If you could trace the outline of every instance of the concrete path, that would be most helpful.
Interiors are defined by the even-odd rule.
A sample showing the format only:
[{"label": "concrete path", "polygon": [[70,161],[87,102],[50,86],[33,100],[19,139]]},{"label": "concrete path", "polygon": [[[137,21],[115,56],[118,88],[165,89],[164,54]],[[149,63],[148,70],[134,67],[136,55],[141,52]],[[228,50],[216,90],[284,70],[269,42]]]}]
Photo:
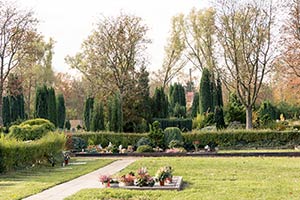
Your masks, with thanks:
[{"label": "concrete path", "polygon": [[77,178],[67,182],[61,184],[48,189],[40,193],[31,196],[27,198],[24,199],[27,200],[62,200],[67,197],[81,190],[81,189],[92,188],[100,188],[101,186],[100,182],[99,181],[99,175],[103,174],[108,175],[112,175],[127,167],[129,165],[138,159],[139,158],[130,158],[128,159],[118,160],[104,167],[90,173]]}]

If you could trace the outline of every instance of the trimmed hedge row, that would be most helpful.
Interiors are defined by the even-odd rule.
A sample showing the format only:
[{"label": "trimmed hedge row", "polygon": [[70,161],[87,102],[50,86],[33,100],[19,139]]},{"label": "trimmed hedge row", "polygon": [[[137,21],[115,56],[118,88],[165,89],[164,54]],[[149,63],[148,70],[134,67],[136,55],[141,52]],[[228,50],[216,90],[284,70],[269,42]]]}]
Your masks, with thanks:
[{"label": "trimmed hedge row", "polygon": [[6,137],[3,135],[0,136],[0,173],[8,171],[15,169],[18,169],[33,165],[34,164],[42,162],[47,161],[62,152],[64,148],[66,142],[66,138],[64,134],[54,133],[50,132],[42,138],[38,140],[27,142],[19,141],[13,138]]},{"label": "trimmed hedge row", "polygon": [[164,130],[169,127],[178,127],[181,131],[185,132],[187,131],[191,131],[192,129],[192,119],[188,119],[176,118],[172,119],[162,118],[153,118],[153,121],[157,121],[160,122],[160,127],[163,131]]},{"label": "trimmed hedge row", "polygon": [[[200,141],[200,147],[203,147],[208,144],[215,144],[222,148],[233,149],[251,148],[255,147],[262,148],[290,147],[292,147],[296,145],[300,145],[300,132],[296,131],[283,131],[261,130],[224,130],[222,131],[206,131],[208,132],[200,131],[190,132],[182,134],[183,140],[185,144],[185,148],[189,150],[193,149],[193,141]],[[118,145],[122,144],[124,148],[130,145],[136,145],[139,139],[143,137],[147,137],[147,134],[136,134],[104,132],[94,133],[78,133],[73,136],[81,137],[86,141],[92,141],[96,144],[100,144],[104,147],[108,145],[110,141],[113,145]]]},{"label": "trimmed hedge row", "polygon": [[225,130],[223,131],[209,131],[205,132],[199,131],[183,134],[184,141],[187,146],[192,146],[193,141],[199,141],[202,147],[208,144],[212,143],[224,148],[232,149],[249,148],[253,147],[262,148],[287,147],[293,147],[300,144],[300,132],[296,131],[284,131],[262,130]]},{"label": "trimmed hedge row", "polygon": [[108,146],[109,142],[110,142],[114,145],[123,145],[123,147],[127,147],[129,145],[136,145],[140,138],[141,139],[143,137],[147,137],[148,134],[127,133],[123,133],[105,132],[90,132],[86,133],[82,132],[84,133],[74,133],[73,136],[78,137],[79,137],[85,140],[86,142],[96,144],[94,145],[100,144],[104,147]]}]

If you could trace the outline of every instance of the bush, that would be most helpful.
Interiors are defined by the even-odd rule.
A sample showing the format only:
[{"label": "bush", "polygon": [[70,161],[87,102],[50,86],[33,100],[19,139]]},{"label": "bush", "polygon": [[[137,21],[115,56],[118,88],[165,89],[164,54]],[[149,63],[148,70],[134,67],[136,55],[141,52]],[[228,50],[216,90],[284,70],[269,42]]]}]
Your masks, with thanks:
[{"label": "bush", "polygon": [[71,143],[70,150],[75,151],[82,151],[83,148],[84,150],[87,146],[87,142],[83,139],[79,137],[76,137],[72,136],[71,139],[72,140]]},{"label": "bush", "polygon": [[10,127],[9,132],[9,136],[12,137],[13,137],[19,140],[33,140],[42,138],[45,135],[49,132],[55,130],[55,126],[49,120],[37,118],[38,119],[34,119],[25,121],[19,125],[15,125]]},{"label": "bush", "polygon": [[165,129],[168,127],[178,127],[181,131],[185,132],[187,131],[191,131],[193,123],[192,124],[192,119],[173,118],[171,119],[159,118],[155,118],[152,120],[157,121],[160,123],[160,128],[164,130]]},{"label": "bush", "polygon": [[168,146],[169,144],[172,140],[177,140],[181,142],[183,141],[183,140],[180,129],[176,127],[169,127],[164,130],[164,142],[165,146]]},{"label": "bush", "polygon": [[150,139],[145,137],[143,137],[140,139],[139,140],[136,145],[138,147],[143,145],[147,145],[152,146],[151,143]]},{"label": "bush", "polygon": [[223,131],[211,131],[209,132],[199,131],[191,133],[187,133],[183,134],[185,145],[186,148],[191,149],[193,141],[200,141],[199,146],[203,147],[208,144],[213,143],[218,146],[222,148],[234,149],[247,148],[272,148],[276,147],[276,148],[280,147],[291,148],[295,146],[300,144],[300,132],[296,131],[283,131],[261,130],[225,130]]},{"label": "bush", "polygon": [[168,146],[170,149],[183,147],[183,143],[184,145],[183,141],[175,140],[171,140]]},{"label": "bush", "polygon": [[34,164],[50,161],[53,165],[56,161],[55,157],[56,158],[62,158],[61,153],[64,147],[66,142],[66,138],[64,134],[52,133],[48,133],[42,138],[38,140],[27,142],[19,141],[14,138],[6,137],[2,135],[0,138],[0,173],[16,169],[24,168],[28,166],[32,166]]},{"label": "bush", "polygon": [[155,147],[163,147],[164,145],[164,134],[162,130],[159,126],[160,126],[160,123],[158,121],[154,121],[152,125],[150,125],[150,132],[148,136],[150,139],[152,143]]},{"label": "bush", "polygon": [[88,142],[88,140],[93,141],[94,144],[96,145],[100,144],[104,147],[109,145],[109,142],[118,146],[119,146],[121,143],[123,147],[126,147],[130,145],[134,145],[143,137],[147,137],[147,134],[126,133],[122,133],[104,132],[87,132],[89,133],[83,132],[85,133],[75,133],[74,132],[73,137],[79,137],[85,141],[86,142]]},{"label": "bush", "polygon": [[153,148],[151,146],[147,145],[142,145],[138,147],[137,150],[138,154],[139,153],[154,152]]}]

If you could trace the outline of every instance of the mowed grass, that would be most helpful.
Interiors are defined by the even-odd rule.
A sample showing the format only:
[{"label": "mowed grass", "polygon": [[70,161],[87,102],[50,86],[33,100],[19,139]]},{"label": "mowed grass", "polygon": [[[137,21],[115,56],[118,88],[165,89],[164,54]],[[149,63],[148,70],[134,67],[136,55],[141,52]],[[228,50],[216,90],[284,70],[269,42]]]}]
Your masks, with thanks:
[{"label": "mowed grass", "polygon": [[[56,166],[58,167],[46,167],[44,166],[27,169],[14,172],[10,172],[5,174],[0,175],[0,200],[9,200],[20,199],[40,192],[55,185],[71,180],[84,174],[88,173],[106,165],[114,161],[115,160],[109,159],[99,159],[73,158],[69,161],[72,163],[77,163],[77,164],[64,167]],[[86,162],[86,164],[82,163]]]},{"label": "mowed grass", "polygon": [[119,189],[89,189],[83,190],[66,199],[68,200],[115,200],[119,199],[126,200],[181,200],[185,199],[190,200],[240,200],[249,199],[253,200],[262,199],[275,200],[279,199],[300,200],[300,158],[275,158],[253,157],[217,158],[199,158],[180,157],[176,158],[144,158],[139,160],[119,174],[123,174],[132,171],[136,172],[139,167],[146,166],[151,175],[154,175],[156,170],[161,166],[170,165],[174,168],[174,176],[183,176],[184,182],[184,189],[181,191],[138,191]]}]

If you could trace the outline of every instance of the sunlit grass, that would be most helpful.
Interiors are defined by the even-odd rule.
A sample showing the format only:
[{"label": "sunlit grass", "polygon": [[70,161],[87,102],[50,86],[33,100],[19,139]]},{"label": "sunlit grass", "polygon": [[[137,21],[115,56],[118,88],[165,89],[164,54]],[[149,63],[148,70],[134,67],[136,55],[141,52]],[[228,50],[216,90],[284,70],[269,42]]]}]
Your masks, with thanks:
[{"label": "sunlit grass", "polygon": [[70,162],[86,162],[86,164],[78,165],[69,165],[65,167],[59,167],[61,166],[53,167],[44,167],[46,166],[32,168],[4,174],[0,175],[0,200],[8,200],[21,199],[25,197],[39,192],[53,186],[70,180],[95,170],[108,164],[112,162],[112,159],[91,159],[81,158],[83,159],[76,158],[72,158]]},{"label": "sunlit grass", "polygon": [[235,199],[239,200],[248,199],[268,199],[272,200],[281,199],[297,200],[300,199],[300,158],[275,158],[253,157],[217,158],[194,158],[144,158],[131,165],[119,174],[126,173],[130,171],[136,171],[139,167],[146,166],[151,174],[154,175],[156,170],[161,166],[170,165],[175,169],[174,175],[179,176],[183,176],[185,183],[185,188],[181,191],[136,191],[120,189],[89,189],[83,190],[72,196],[66,199],[71,200],[96,199],[103,200],[109,199],[136,200],[180,200],[185,199],[192,200],[205,199],[207,200],[226,199],[230,200]]}]

